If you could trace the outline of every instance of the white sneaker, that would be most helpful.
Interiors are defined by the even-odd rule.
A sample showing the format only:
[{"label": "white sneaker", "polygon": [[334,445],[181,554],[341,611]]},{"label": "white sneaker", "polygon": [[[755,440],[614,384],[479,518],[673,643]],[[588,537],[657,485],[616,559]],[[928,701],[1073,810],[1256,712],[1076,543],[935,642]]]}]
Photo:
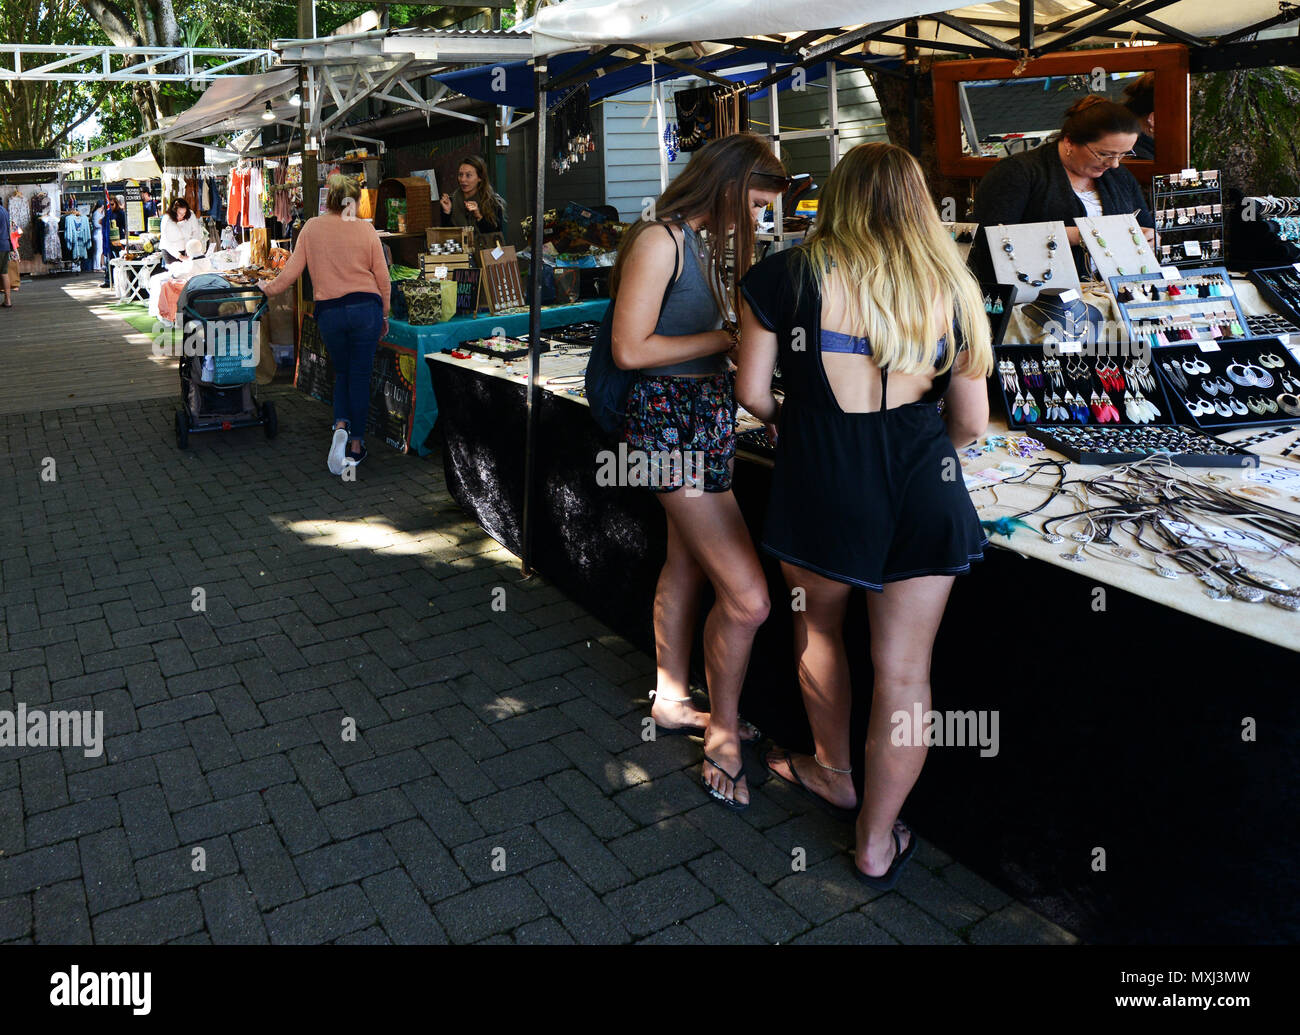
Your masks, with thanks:
[{"label": "white sneaker", "polygon": [[346,448],[348,440],[348,430],[340,428],[334,431],[331,446],[328,454],[327,465],[330,473],[337,476],[342,474]]}]

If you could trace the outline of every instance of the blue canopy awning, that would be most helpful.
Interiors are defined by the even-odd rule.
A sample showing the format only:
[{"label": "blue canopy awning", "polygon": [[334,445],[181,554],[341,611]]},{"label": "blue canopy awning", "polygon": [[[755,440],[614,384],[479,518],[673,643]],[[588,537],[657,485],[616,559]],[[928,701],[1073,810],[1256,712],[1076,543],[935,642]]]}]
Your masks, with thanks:
[{"label": "blue canopy awning", "polygon": [[[529,110],[535,105],[534,72],[531,62],[519,62],[481,66],[447,72],[431,77],[466,96],[489,103]],[[651,83],[651,66],[645,62],[605,74],[601,70],[622,62],[622,58],[609,56],[587,71],[592,103]],[[707,59],[694,63],[697,67],[734,82],[752,83],[769,75],[767,65],[774,55],[760,50],[749,50],[727,56]],[[590,57],[585,51],[554,55],[548,61],[548,71],[554,79]],[[654,80],[658,82],[685,77],[690,74],[657,61],[654,66]],[[805,70],[804,81],[813,81],[825,77],[826,67],[824,61]],[[551,109],[571,91],[565,89],[547,99]],[[881,58],[883,68],[899,64],[897,58]],[[780,90],[790,89],[792,79],[786,78],[777,83]],[[751,95],[751,101],[767,96],[764,90]],[[775,62],[778,68],[790,65],[791,61],[786,59]]]}]

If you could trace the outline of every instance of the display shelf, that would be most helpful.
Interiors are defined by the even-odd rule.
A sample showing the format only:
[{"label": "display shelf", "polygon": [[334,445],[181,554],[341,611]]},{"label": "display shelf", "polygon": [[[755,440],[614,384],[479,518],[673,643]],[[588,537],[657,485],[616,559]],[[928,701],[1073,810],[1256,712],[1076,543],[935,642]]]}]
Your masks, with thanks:
[{"label": "display shelf", "polygon": [[[1178,413],[1194,426],[1208,431],[1247,426],[1266,426],[1293,423],[1300,417],[1300,365],[1280,340],[1274,337],[1241,339],[1219,343],[1207,351],[1203,343],[1185,343],[1161,349],[1153,365]],[[1248,364],[1252,377],[1267,376],[1267,384],[1241,383]],[[1272,404],[1272,411],[1256,412],[1254,404]],[[1296,412],[1287,412],[1284,405],[1291,405]]]},{"label": "display shelf", "polygon": [[[1191,329],[1195,335],[1194,340],[1218,341],[1222,338],[1241,337],[1246,334],[1246,320],[1226,268],[1219,266],[1196,270],[1193,276],[1172,278],[1159,274],[1140,274],[1112,277],[1108,282],[1130,341],[1146,341],[1161,346],[1167,343],[1151,339],[1159,330],[1149,325],[1157,318],[1175,330]],[[1211,328],[1220,325],[1211,318],[1224,315],[1229,333],[1215,335]],[[1145,300],[1137,285],[1146,285],[1158,297]],[[1219,293],[1202,296],[1199,292],[1202,287],[1213,289],[1217,285]],[[1196,293],[1169,295],[1171,286],[1185,292],[1195,289]],[[1178,343],[1171,339],[1168,344]]]},{"label": "display shelf", "polygon": [[1250,271],[1248,275],[1266,301],[1276,309],[1281,315],[1294,324],[1300,324],[1300,262],[1291,265],[1263,268]]},{"label": "display shelf", "polygon": [[[1154,176],[1152,182],[1152,210],[1156,228],[1160,236],[1158,257],[1163,265],[1174,265],[1182,269],[1200,269],[1223,259],[1224,223],[1223,194],[1218,170],[1187,170],[1182,173]],[[1188,251],[1188,242],[1195,242],[1192,251]]]}]

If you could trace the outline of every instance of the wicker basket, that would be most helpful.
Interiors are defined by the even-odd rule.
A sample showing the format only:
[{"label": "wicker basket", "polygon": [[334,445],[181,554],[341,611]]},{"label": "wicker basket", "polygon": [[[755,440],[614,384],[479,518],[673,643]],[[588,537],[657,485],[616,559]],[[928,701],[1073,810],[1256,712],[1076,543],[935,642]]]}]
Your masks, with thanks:
[{"label": "wicker basket", "polygon": [[379,187],[374,212],[374,222],[377,229],[387,230],[388,204],[389,199],[406,199],[406,233],[422,233],[432,224],[432,203],[430,186],[427,180],[413,177],[383,179]]}]

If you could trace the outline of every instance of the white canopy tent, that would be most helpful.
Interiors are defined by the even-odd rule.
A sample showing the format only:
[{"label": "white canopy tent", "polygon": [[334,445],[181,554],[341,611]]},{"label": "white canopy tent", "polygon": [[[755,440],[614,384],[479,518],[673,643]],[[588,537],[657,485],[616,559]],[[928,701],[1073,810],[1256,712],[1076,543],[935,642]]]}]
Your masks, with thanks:
[{"label": "white canopy tent", "polygon": [[107,164],[101,167],[101,176],[108,181],[129,180],[127,179],[144,180],[160,177],[162,173],[148,146],[144,146],[140,151],[128,158],[121,161]]},{"label": "white canopy tent", "polygon": [[[974,37],[967,29],[982,25],[990,39],[979,41],[989,46],[998,42],[1011,49],[1019,48],[1020,2],[1011,0],[953,8],[928,0],[810,0],[794,5],[785,0],[676,0],[670,5],[657,0],[569,0],[539,11],[531,28],[535,55],[542,56],[585,47],[623,43],[661,45],[687,40],[701,41],[766,36],[790,39],[805,33],[831,36],[838,26],[847,32],[870,26],[878,32],[916,18],[928,21],[917,42],[922,49],[929,43],[969,45]],[[1041,51],[1072,35],[1081,40],[1093,38],[1088,25],[1115,36],[1145,33],[1158,25],[1174,34],[1210,42],[1279,16],[1279,0],[1238,0],[1230,4],[1215,0],[1040,0],[1031,7],[1031,17],[1047,18],[1048,31],[1035,34],[1032,49]],[[875,42],[870,51],[877,55],[902,53],[903,43]],[[1300,11],[1293,11],[1277,24],[1300,20]],[[1160,23],[1150,16],[1158,11]]]}]

